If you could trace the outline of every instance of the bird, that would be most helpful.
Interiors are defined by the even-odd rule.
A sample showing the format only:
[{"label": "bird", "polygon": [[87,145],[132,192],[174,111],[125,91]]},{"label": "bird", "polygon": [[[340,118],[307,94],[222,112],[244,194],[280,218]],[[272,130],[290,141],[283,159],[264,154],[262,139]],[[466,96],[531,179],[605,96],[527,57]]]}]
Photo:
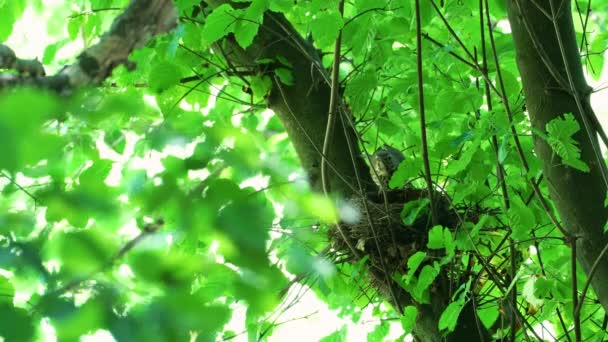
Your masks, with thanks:
[{"label": "bird", "polygon": [[397,169],[399,165],[405,158],[402,152],[393,147],[385,144],[380,148],[370,157],[371,165],[373,169],[372,174],[371,172],[372,179],[380,189],[387,190],[389,182],[392,176]]}]

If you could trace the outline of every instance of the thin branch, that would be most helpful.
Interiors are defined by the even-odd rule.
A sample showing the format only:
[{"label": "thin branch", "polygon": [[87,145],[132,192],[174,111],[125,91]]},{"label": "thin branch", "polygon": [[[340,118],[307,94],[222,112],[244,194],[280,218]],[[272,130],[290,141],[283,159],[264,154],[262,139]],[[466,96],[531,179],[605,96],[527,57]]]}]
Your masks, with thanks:
[{"label": "thin branch", "polygon": [[[498,54],[490,21],[490,12],[488,0],[484,0],[486,11],[486,16],[488,28],[488,32],[497,73],[497,77],[500,89],[499,95],[502,101],[510,125],[511,133],[513,137],[518,155],[526,173],[529,174],[530,169],[527,161],[513,122],[513,114],[508,101],[508,97],[506,91],[498,58]],[[569,237],[570,235],[556,218],[552,210],[533,179],[526,177],[545,212],[551,221],[562,233],[565,237]]]},{"label": "thin branch", "polygon": [[119,11],[124,9],[125,8],[114,7],[111,7],[107,8],[91,9],[90,11],[86,11],[78,13],[68,16],[69,19],[73,19],[78,17],[83,16],[100,13],[100,12],[111,11]]},{"label": "thin branch", "polygon": [[157,231],[164,225],[164,221],[160,219],[155,222],[146,225],[137,236],[125,243],[115,254],[96,270],[85,276],[75,279],[60,287],[47,293],[44,297],[55,296],[59,296],[78,287],[85,281],[90,279],[99,273],[105,272],[107,269],[111,268],[114,264],[148,236],[155,233]]},{"label": "thin branch", "polygon": [[[576,88],[572,74],[559,27],[557,22],[558,14],[554,7],[553,0],[549,0],[551,10],[552,18],[551,20],[554,28],[563,63],[569,86],[569,92],[574,99],[586,132],[592,148],[604,182],[605,186],[608,187],[608,168],[605,163],[598,143],[596,139],[596,132],[599,132],[596,124],[594,128],[588,119],[595,116],[593,112],[586,111],[582,104],[581,95]],[[591,92],[591,88],[587,86],[585,90],[589,93]]]},{"label": "thin branch", "polygon": [[[329,148],[333,138],[338,99],[339,77],[339,72],[341,56],[341,51],[342,30],[340,30],[336,39],[334,49],[332,70],[331,77],[330,99],[327,122],[322,150],[321,173],[322,184],[323,190],[326,196],[330,193],[330,186],[328,182],[328,176],[326,167]],[[344,0],[340,0],[338,7],[338,11],[342,17],[344,10]]]},{"label": "thin branch", "polygon": [[587,293],[591,284],[591,281],[595,274],[598,269],[601,260],[608,251],[608,243],[602,250],[599,254],[592,266],[587,275],[587,280],[582,289],[579,302],[574,311],[574,315],[580,316],[581,309]]}]

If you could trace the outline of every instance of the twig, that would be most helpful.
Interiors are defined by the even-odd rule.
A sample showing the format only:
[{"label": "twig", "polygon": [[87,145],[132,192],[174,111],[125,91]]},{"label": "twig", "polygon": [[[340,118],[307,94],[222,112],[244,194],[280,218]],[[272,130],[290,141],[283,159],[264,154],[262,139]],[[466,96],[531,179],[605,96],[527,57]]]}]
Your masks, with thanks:
[{"label": "twig", "polygon": [[156,232],[164,225],[164,221],[161,219],[154,223],[146,224],[138,235],[129,241],[117,252],[98,269],[83,277],[74,280],[48,293],[43,297],[55,296],[59,296],[64,293],[73,290],[85,281],[93,277],[95,274],[103,272],[113,266],[115,262],[121,258],[132,249],[146,237]]}]

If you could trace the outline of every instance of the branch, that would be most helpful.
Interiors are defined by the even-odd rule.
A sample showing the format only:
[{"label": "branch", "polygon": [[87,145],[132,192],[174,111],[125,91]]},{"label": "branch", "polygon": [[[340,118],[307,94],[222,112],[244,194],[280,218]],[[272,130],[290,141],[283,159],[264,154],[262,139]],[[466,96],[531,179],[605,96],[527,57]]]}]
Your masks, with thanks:
[{"label": "branch", "polygon": [[[134,64],[128,62],[128,57],[133,50],[143,46],[155,35],[167,32],[176,26],[177,20],[177,9],[172,0],[133,0],[123,13],[115,19],[109,31],[103,35],[98,43],[83,51],[79,56],[77,62],[64,68],[55,75],[44,77],[44,70],[32,69],[23,70],[30,75],[14,75],[6,74],[0,75],[0,89],[26,85],[52,90],[65,95],[70,93],[74,89],[89,85],[98,84],[110,76],[113,69],[122,64],[134,69]],[[4,63],[3,56],[9,57],[6,63],[10,62],[10,52],[0,46],[0,53],[7,52],[0,56],[0,67],[18,68],[17,61],[20,61],[13,53],[14,61],[9,64]]]}]

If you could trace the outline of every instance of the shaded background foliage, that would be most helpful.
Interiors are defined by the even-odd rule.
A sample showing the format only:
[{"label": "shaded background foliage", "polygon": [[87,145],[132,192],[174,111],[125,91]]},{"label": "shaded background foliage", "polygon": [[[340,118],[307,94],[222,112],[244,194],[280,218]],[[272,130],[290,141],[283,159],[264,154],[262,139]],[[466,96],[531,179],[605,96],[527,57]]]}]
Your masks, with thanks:
[{"label": "shaded background foliage", "polygon": [[[327,240],[330,227],[337,217],[356,217],[360,208],[337,204],[308,185],[314,161],[295,151],[282,123],[267,106],[282,99],[276,83],[288,90],[299,79],[289,58],[279,54],[251,60],[235,58],[239,48],[252,48],[267,10],[284,15],[320,59],[323,68],[331,68],[335,40],[342,29],[340,89],[357,128],[363,158],[385,143],[404,151],[406,158],[390,181],[391,188],[424,188],[416,65],[414,2],[356,1],[346,4],[342,17],[336,1],[259,0],[226,4],[178,0],[179,26],[170,33],[158,37],[131,55],[135,70],[120,66],[99,87],[80,89],[67,98],[29,89],[5,89],[0,96],[0,165],[2,180],[0,227],[0,335],[8,341],[32,340],[50,333],[40,327],[50,325],[59,340],[70,340],[104,329],[120,340],[232,339],[246,332],[251,339],[269,339],[281,315],[300,297],[292,277],[345,317],[358,322],[365,307],[380,321],[366,338],[383,341],[392,322],[399,322],[399,335],[410,333],[416,322],[417,307],[391,308],[370,281],[369,259],[349,260]],[[481,73],[474,63],[480,63],[482,39],[477,1],[447,1],[439,10],[477,59],[471,61],[428,0],[420,3],[427,130],[432,177],[462,218],[457,230],[435,227],[424,233],[428,249],[441,251],[441,266],[429,255],[412,253],[394,277],[418,302],[432,294],[435,277],[455,271],[451,302],[442,308],[439,331],[454,330],[461,310],[474,292],[481,325],[499,335],[501,329],[518,326],[517,339],[571,339],[573,324],[571,254],[566,242],[534,197],[526,177],[535,178],[546,196],[547,185],[539,181],[543,166],[533,153],[532,132],[524,103],[511,35],[506,30],[506,8],[502,1],[490,1],[496,47],[514,120],[510,124],[502,106],[488,106]],[[48,41],[41,60],[49,73],[75,61],[75,50],[91,46],[129,2],[125,1],[85,1],[48,7],[40,0],[0,2],[0,41],[5,41],[26,9],[47,15]],[[585,1],[573,7],[586,70],[596,79],[602,74],[607,37],[605,1],[596,1],[590,16]],[[563,161],[584,169],[571,136],[581,128],[566,115],[549,134]],[[604,340],[607,320],[603,309],[591,294],[581,308],[583,339]],[[407,202],[400,215],[406,224],[428,214],[428,202]],[[520,137],[530,168],[525,176],[512,142],[511,124]],[[515,288],[519,323],[511,325],[504,289]],[[226,330],[235,310],[246,307],[245,332]],[[501,164],[511,200],[509,209],[504,206],[496,165]],[[497,84],[495,65],[488,61],[488,78]],[[343,328],[324,340],[344,340],[346,332]],[[579,267],[577,278],[581,289],[586,279]],[[320,78],[311,93],[327,87]],[[305,61],[314,80],[312,61]]]}]

